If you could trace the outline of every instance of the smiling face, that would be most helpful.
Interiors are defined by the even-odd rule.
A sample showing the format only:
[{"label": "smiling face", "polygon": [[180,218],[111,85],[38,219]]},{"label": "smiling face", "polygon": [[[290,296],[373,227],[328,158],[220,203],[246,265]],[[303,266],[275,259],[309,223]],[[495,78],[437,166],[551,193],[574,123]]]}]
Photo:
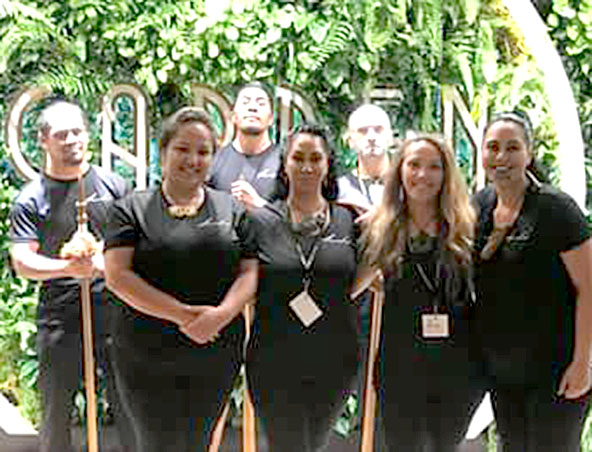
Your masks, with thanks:
[{"label": "smiling face", "polygon": [[513,121],[505,120],[501,120],[495,122],[489,126],[484,137],[482,147],[482,163],[488,177],[492,181],[497,184],[511,184],[522,181],[525,176],[525,172],[532,159],[532,155],[528,146],[524,131],[520,125]]},{"label": "smiling face", "polygon": [[268,95],[263,89],[256,87],[247,87],[242,89],[239,93],[234,106],[232,116],[232,120],[238,132],[248,135],[258,135],[267,131],[271,125],[273,117],[272,107]]},{"label": "smiling face", "polygon": [[422,140],[410,143],[404,151],[405,152],[401,167],[401,178],[403,187],[407,198],[409,202],[428,203],[433,203],[437,201],[443,185],[444,179],[444,165],[442,157],[439,150],[429,141]]},{"label": "smiling face", "polygon": [[285,170],[288,178],[290,190],[307,191],[320,191],[323,183],[328,174],[329,168],[329,158],[326,144],[323,139],[319,136],[307,133],[299,133],[291,142],[285,158]]},{"label": "smiling face", "polygon": [[89,140],[89,136],[86,124],[83,117],[82,111],[75,105],[63,102],[50,107],[44,112],[46,124],[41,134],[41,145],[47,154],[49,163],[53,171],[79,167],[86,161],[86,156]]},{"label": "smiling face", "polygon": [[201,122],[192,121],[180,125],[172,138],[168,142],[162,158],[162,167],[164,176],[172,183],[177,183],[187,185],[197,185],[203,183],[208,172],[214,153],[214,140],[210,129]]}]

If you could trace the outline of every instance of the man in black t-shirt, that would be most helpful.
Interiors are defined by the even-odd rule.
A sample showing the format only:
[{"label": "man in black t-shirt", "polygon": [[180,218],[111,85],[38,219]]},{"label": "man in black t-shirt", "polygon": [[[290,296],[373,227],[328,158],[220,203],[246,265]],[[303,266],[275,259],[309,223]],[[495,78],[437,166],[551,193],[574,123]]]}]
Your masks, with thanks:
[{"label": "man in black t-shirt", "polygon": [[[73,395],[79,387],[82,370],[82,355],[79,306],[80,294],[78,279],[92,278],[92,295],[95,306],[95,321],[98,361],[104,369],[105,322],[107,314],[103,276],[104,267],[102,253],[95,253],[92,257],[62,258],[60,253],[65,243],[69,241],[77,229],[78,178],[82,176],[87,203],[89,230],[98,242],[102,241],[105,226],[107,205],[112,201],[123,196],[128,190],[126,182],[120,177],[90,165],[87,159],[89,136],[86,117],[77,105],[63,101],[55,101],[41,112],[39,124],[39,140],[45,154],[45,166],[43,174],[26,185],[16,199],[11,212],[11,258],[18,276],[41,281],[37,342],[39,358],[39,387],[42,399],[43,415],[40,437],[40,451],[65,452],[72,450],[70,435],[70,415],[73,409]],[[116,397],[112,392],[109,402],[116,402]]]},{"label": "man in black t-shirt", "polygon": [[382,108],[371,104],[364,104],[356,109],[350,116],[348,122],[347,140],[349,145],[357,154],[357,167],[351,172],[338,178],[339,192],[338,202],[354,206],[358,210],[364,211],[381,201],[383,187],[383,176],[388,169],[389,161],[388,151],[393,143],[393,133],[388,115]]},{"label": "man in black t-shirt", "polygon": [[248,209],[254,207],[261,207],[274,195],[276,188],[276,178],[280,167],[281,159],[279,148],[272,143],[269,131],[273,118],[272,97],[263,84],[257,82],[253,82],[241,87],[233,107],[232,120],[236,130],[236,135],[232,142],[217,152],[210,170],[209,184],[214,188],[229,192]]}]

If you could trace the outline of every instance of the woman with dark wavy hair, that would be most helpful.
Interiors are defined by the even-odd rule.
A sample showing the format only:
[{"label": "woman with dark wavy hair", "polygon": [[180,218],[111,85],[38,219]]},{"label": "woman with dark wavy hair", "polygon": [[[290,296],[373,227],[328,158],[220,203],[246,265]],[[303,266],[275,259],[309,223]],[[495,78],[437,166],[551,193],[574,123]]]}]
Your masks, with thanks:
[{"label": "woman with dark wavy hair", "polygon": [[498,430],[504,451],[580,451],[580,440],[587,404],[587,395],[592,383],[590,356],[592,345],[592,243],[585,215],[570,196],[538,180],[531,172],[533,161],[533,130],[527,116],[517,112],[504,112],[494,116],[485,128],[482,146],[483,165],[491,184],[476,195],[479,217],[476,239],[477,271],[477,286],[481,301],[477,310],[477,326],[484,359],[486,388],[491,391]]},{"label": "woman with dark wavy hair", "polygon": [[130,308],[116,323],[114,337],[115,371],[124,404],[131,417],[138,452],[191,451],[207,451],[213,426],[228,396],[242,360],[244,335],[241,311],[254,294],[257,276],[257,261],[240,260],[240,248],[234,228],[242,211],[229,194],[210,189],[204,183],[216,149],[215,128],[206,112],[194,107],[183,107],[164,121],[161,142],[162,183],[160,187],[136,192],[114,204],[110,212],[105,253],[107,287]]},{"label": "woman with dark wavy hair", "polygon": [[418,134],[406,140],[396,155],[386,178],[382,202],[369,218],[364,237],[366,263],[382,270],[384,276],[385,302],[383,314],[382,343],[378,377],[386,439],[389,450],[423,451],[425,447],[437,451],[453,451],[463,438],[473,405],[478,401],[470,377],[473,372],[469,354],[469,330],[473,300],[471,273],[471,257],[474,216],[464,183],[456,166],[452,150],[440,135]]},{"label": "woman with dark wavy hair", "polygon": [[357,369],[356,309],[349,299],[349,293],[356,271],[356,247],[357,231],[354,211],[334,203],[337,192],[334,168],[334,154],[327,132],[317,125],[303,124],[288,139],[281,172],[286,190],[282,199],[249,212],[241,232],[247,256],[259,259],[259,282],[254,331],[247,351],[247,372],[257,411],[267,432],[271,451],[288,452],[318,451],[324,447],[333,422],[341,409],[344,395],[351,386]]}]

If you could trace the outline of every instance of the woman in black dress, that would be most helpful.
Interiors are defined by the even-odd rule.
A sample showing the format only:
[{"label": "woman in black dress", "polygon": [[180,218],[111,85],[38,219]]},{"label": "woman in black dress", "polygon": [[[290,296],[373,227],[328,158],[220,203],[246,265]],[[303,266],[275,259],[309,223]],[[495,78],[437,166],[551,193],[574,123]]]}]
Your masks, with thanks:
[{"label": "woman in black dress", "polygon": [[405,141],[395,157],[387,175],[383,200],[369,219],[364,236],[366,262],[381,269],[384,275],[385,299],[383,314],[382,339],[378,378],[386,440],[389,450],[414,451],[452,451],[462,439],[477,395],[470,384],[471,366],[469,354],[469,327],[473,297],[471,274],[471,242],[474,225],[474,216],[463,181],[455,165],[453,154],[443,138],[436,135],[420,134]]},{"label": "woman in black dress", "polygon": [[580,451],[580,436],[587,404],[584,397],[591,385],[590,359],[592,323],[592,243],[586,218],[572,198],[533,177],[529,169],[533,160],[533,133],[528,119],[521,114],[510,112],[496,115],[486,127],[482,145],[483,165],[492,184],[476,195],[479,212],[478,232],[476,239],[477,263],[477,286],[481,301],[477,311],[477,329],[484,357],[487,387],[491,392],[498,429],[504,451]]},{"label": "woman in black dress", "polygon": [[249,213],[241,231],[247,256],[258,257],[260,269],[256,321],[247,354],[247,372],[257,412],[263,421],[272,451],[290,452],[317,451],[325,446],[332,424],[339,412],[346,392],[350,389],[357,370],[356,310],[349,300],[349,293],[356,270],[356,237],[355,214],[349,209],[334,204],[337,189],[335,181],[333,151],[325,131],[317,126],[305,124],[290,136],[285,153],[282,172],[287,189],[286,198]]},{"label": "woman in black dress", "polygon": [[215,131],[206,112],[186,106],[164,121],[161,143],[163,182],[160,188],[136,192],[115,204],[110,213],[105,253],[107,286],[130,307],[128,314],[119,319],[115,334],[116,375],[125,405],[132,418],[138,451],[206,451],[210,431],[237,374],[241,360],[243,324],[239,314],[256,287],[256,260],[239,262],[240,253],[234,228],[237,211],[230,195],[204,187],[204,182],[216,148]]}]

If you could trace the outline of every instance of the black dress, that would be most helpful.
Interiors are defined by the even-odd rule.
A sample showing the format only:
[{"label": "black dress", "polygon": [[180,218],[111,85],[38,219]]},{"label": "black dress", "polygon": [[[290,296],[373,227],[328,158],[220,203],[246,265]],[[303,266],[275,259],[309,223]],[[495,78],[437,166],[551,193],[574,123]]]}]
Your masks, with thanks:
[{"label": "black dress", "polygon": [[[311,451],[320,449],[326,441],[331,425],[356,374],[357,364],[356,309],[349,299],[349,293],[356,269],[356,230],[353,211],[337,205],[330,205],[330,223],[317,238],[304,238],[293,234],[285,202],[279,202],[251,212],[240,229],[246,251],[250,257],[258,257],[260,264],[260,274],[255,325],[247,354],[247,373],[258,415],[262,417],[272,451]],[[295,244],[300,242],[304,253],[307,257],[314,247],[319,246],[310,273],[310,293],[322,312],[321,317],[306,327],[287,304],[302,291],[305,273]]]},{"label": "black dress", "polygon": [[[568,401],[555,396],[563,372],[572,359],[575,334],[576,292],[560,256],[560,252],[574,249],[590,237],[586,219],[576,203],[567,195],[549,186],[530,183],[526,190],[522,209],[515,223],[490,259],[481,259],[477,268],[477,286],[481,300],[477,313],[477,329],[484,359],[486,388],[491,390],[499,430],[505,450],[520,451],[579,451],[579,441],[586,403],[582,401]],[[487,187],[475,196],[480,211],[476,244],[477,255],[484,248],[493,229],[493,215],[497,200],[494,187]]]},{"label": "black dress", "polygon": [[[239,316],[222,331],[219,339],[214,344],[198,345],[177,330],[176,325],[129,308],[126,315],[119,318],[115,333],[116,371],[127,406],[132,414],[137,441],[138,451],[173,451],[206,450],[211,429],[240,366],[243,337],[243,321]],[[237,210],[230,196],[207,188],[205,201],[196,217],[172,218],[167,211],[168,206],[159,189],[137,192],[115,204],[111,212],[105,248],[134,247],[133,270],[150,284],[188,304],[216,305],[220,303],[236,276],[240,254],[234,229]]]},{"label": "black dress", "polygon": [[[440,239],[436,237],[427,237],[422,240],[420,251],[415,244],[412,250],[408,248],[405,255],[396,272],[385,271],[385,303],[383,312],[382,341],[378,368],[385,434],[388,450],[423,451],[425,446],[437,451],[452,451],[462,439],[468,425],[471,413],[481,394],[472,383],[476,370],[471,362],[469,346],[469,333],[473,301],[469,271],[460,267],[449,254],[440,252]],[[425,338],[422,332],[422,315],[434,313],[435,305],[438,313],[448,313],[448,337]]]}]

